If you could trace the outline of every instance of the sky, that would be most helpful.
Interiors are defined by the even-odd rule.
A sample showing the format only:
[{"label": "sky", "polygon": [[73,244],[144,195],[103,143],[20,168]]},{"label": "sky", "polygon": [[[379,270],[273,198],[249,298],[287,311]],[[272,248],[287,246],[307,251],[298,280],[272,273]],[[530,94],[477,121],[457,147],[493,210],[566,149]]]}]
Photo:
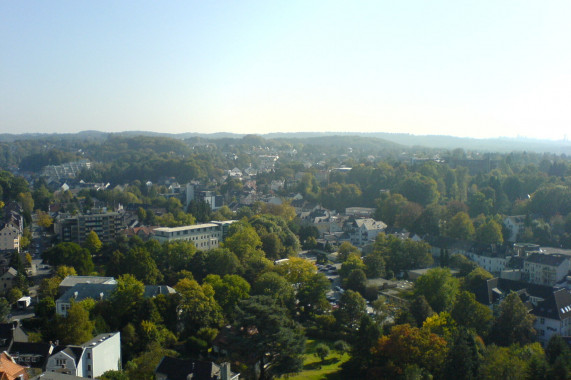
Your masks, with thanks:
[{"label": "sky", "polygon": [[86,130],[119,131],[267,133],[274,132],[381,132],[485,138],[517,136],[560,140],[571,134],[571,2],[567,0],[359,1],[312,0],[264,1],[126,1],[5,1],[0,2],[0,133],[73,133]]}]

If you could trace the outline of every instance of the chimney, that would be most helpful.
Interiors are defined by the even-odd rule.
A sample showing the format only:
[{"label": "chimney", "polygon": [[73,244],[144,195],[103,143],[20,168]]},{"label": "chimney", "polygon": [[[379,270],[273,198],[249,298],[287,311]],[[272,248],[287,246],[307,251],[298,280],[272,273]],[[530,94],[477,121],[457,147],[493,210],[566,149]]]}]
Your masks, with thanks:
[{"label": "chimney", "polygon": [[232,374],[229,362],[222,362],[220,366],[220,379],[223,380],[231,380]]}]

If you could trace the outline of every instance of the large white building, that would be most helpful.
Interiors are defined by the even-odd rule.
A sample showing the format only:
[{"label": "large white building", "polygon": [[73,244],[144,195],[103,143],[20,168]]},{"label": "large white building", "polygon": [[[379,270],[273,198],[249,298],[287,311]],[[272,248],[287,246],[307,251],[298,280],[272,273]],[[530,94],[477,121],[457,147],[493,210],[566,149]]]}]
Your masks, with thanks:
[{"label": "large white building", "polygon": [[48,358],[46,366],[46,372],[57,372],[70,375],[87,378],[94,378],[99,376],[109,370],[121,370],[121,355],[120,332],[101,334],[79,346],[71,345],[62,348]]},{"label": "large white building", "polygon": [[569,257],[561,254],[547,254],[535,252],[526,257],[524,262],[523,271],[525,275],[525,279],[530,283],[544,285],[552,286],[564,280],[570,269],[570,262]]},{"label": "large white building", "polygon": [[212,249],[218,247],[220,242],[222,242],[227,234],[228,228],[234,221],[225,221],[221,222],[217,221],[212,221],[214,222],[201,224],[178,227],[161,227],[155,229],[153,239],[155,239],[162,243],[176,241],[188,241],[193,242],[197,249],[204,250]]},{"label": "large white building", "polygon": [[571,293],[566,289],[558,289],[549,297],[538,303],[532,312],[536,317],[534,323],[534,327],[537,332],[537,337],[540,343],[545,345],[553,335],[567,336],[571,336]]}]

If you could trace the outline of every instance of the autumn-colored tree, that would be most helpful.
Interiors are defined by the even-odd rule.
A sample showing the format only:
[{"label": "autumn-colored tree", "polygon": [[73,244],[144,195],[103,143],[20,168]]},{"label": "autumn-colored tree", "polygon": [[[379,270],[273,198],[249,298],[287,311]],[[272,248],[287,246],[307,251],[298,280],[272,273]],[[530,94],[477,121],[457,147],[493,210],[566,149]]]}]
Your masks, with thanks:
[{"label": "autumn-colored tree", "polygon": [[92,230],[88,234],[84,243],[83,242],[83,247],[89,250],[92,255],[96,254],[101,249],[102,245],[102,243],[98,236],[96,232]]},{"label": "autumn-colored tree", "polygon": [[36,216],[37,224],[41,227],[46,229],[52,226],[53,222],[53,218],[46,212],[40,210],[36,210]]},{"label": "autumn-colored tree", "polygon": [[395,375],[402,372],[406,366],[414,364],[429,371],[432,374],[436,374],[442,367],[447,354],[447,344],[445,339],[424,329],[412,327],[407,324],[394,326],[388,335],[381,337],[372,351],[377,363],[382,367],[386,367],[388,376],[392,366]]}]

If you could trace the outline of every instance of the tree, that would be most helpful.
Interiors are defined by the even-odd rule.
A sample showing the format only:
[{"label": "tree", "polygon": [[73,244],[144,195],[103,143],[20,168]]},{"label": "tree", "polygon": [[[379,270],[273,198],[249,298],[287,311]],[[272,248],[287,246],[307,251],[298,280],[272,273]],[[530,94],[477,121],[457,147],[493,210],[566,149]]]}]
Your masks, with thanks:
[{"label": "tree", "polygon": [[66,317],[58,319],[58,335],[63,345],[71,344],[76,345],[84,343],[93,337],[93,330],[95,325],[96,324],[89,319],[89,311],[83,306],[81,302],[72,302],[72,303]]},{"label": "tree", "polygon": [[291,310],[293,307],[295,300],[295,294],[293,286],[285,278],[274,272],[268,272],[259,276],[254,284],[253,284],[251,293],[254,295],[260,295],[269,296],[276,300],[278,304]]},{"label": "tree", "polygon": [[222,310],[214,298],[214,291],[211,285],[206,283],[201,286],[194,280],[185,279],[180,280],[174,287],[179,292],[181,299],[178,309],[181,321],[184,323],[184,331],[187,335],[191,335],[203,327],[210,327],[219,328],[223,322]]},{"label": "tree", "polygon": [[[315,348],[315,353],[321,360],[322,364],[325,360],[328,355],[329,356],[331,351],[328,345],[323,343],[319,343]],[[320,366],[321,368],[321,363]]]},{"label": "tree", "polygon": [[353,254],[359,256],[361,255],[359,249],[348,242],[343,242],[339,247],[338,252],[338,256],[337,258],[339,262],[344,262],[348,259],[349,255]]},{"label": "tree", "polygon": [[365,293],[367,277],[364,271],[360,269],[356,269],[351,271],[346,280],[345,285],[347,289],[353,290],[363,295]]},{"label": "tree", "polygon": [[434,311],[439,312],[451,309],[459,289],[459,281],[451,275],[450,269],[444,268],[433,268],[428,271],[415,282],[415,295],[423,295]]},{"label": "tree", "polygon": [[53,222],[53,220],[50,215],[46,212],[40,210],[36,210],[37,224],[41,227],[45,229],[46,229],[52,226]]},{"label": "tree", "polygon": [[6,298],[2,297],[0,297],[0,322],[2,323],[6,322],[6,321],[11,309],[10,304]]},{"label": "tree", "polygon": [[421,295],[414,298],[409,307],[410,313],[414,318],[416,322],[416,326],[420,328],[426,319],[434,314],[434,312],[428,303],[423,295]]},{"label": "tree", "polygon": [[388,377],[392,370],[397,372],[391,374],[394,375],[401,371],[408,365],[416,365],[427,370],[432,374],[437,373],[441,369],[447,354],[447,345],[446,340],[424,329],[415,328],[407,324],[392,327],[389,335],[381,337],[372,349],[373,355],[379,363],[385,364],[387,371],[384,376]]},{"label": "tree", "polygon": [[257,253],[261,253],[262,242],[255,229],[246,221],[243,220],[231,225],[229,229],[229,234],[224,243],[224,247],[227,248],[235,254],[243,262]]},{"label": "tree", "polygon": [[214,297],[226,316],[233,316],[236,306],[240,300],[249,298],[250,286],[248,282],[238,275],[225,275],[222,279],[219,275],[211,274],[204,279],[204,283],[210,284],[215,292]]},{"label": "tree", "polygon": [[481,359],[480,360],[481,353],[475,337],[466,328],[460,328],[455,335],[454,340],[446,358],[443,374],[444,379],[448,379],[452,380],[457,379],[464,379],[469,380],[474,379],[478,379],[479,368]]},{"label": "tree", "polygon": [[461,291],[456,298],[451,314],[458,325],[463,326],[469,329],[473,329],[478,335],[485,337],[488,333],[493,319],[492,312],[489,308],[476,301],[474,294],[467,291]]},{"label": "tree", "polygon": [[449,221],[447,231],[448,236],[456,239],[465,240],[469,240],[474,237],[475,231],[473,224],[468,214],[464,212],[459,212]]},{"label": "tree", "polygon": [[63,242],[65,243],[60,243],[53,247],[45,251],[43,255],[45,260],[50,264],[55,266],[64,265],[73,266],[79,275],[88,275],[92,273],[94,269],[94,266],[90,252],[79,245],[75,243]]},{"label": "tree", "polygon": [[338,309],[334,311],[334,315],[340,328],[349,331],[355,331],[358,327],[361,319],[366,313],[366,302],[360,294],[351,290],[346,290],[341,296]]},{"label": "tree", "polygon": [[99,238],[96,232],[92,230],[92,231],[89,232],[83,245],[84,248],[88,249],[91,254],[92,255],[96,254],[101,249],[102,245],[102,243]]},{"label": "tree", "polygon": [[477,267],[472,271],[465,277],[462,285],[463,289],[473,293],[476,293],[481,287],[485,285],[486,281],[493,278],[491,274],[481,267]]},{"label": "tree", "polygon": [[486,244],[503,244],[503,239],[502,228],[500,224],[494,220],[491,220],[478,227],[476,231],[476,239],[480,242]]},{"label": "tree", "polygon": [[376,253],[371,253],[364,257],[363,261],[366,267],[365,272],[368,278],[376,278],[381,277],[385,275],[385,260],[380,254]]},{"label": "tree", "polygon": [[496,344],[503,346],[508,346],[515,343],[524,344],[531,342],[536,333],[533,327],[534,316],[528,313],[528,311],[516,292],[511,292],[501,303],[499,307],[499,315],[494,322],[492,328],[491,336]]},{"label": "tree", "polygon": [[[110,301],[112,308],[114,317],[120,321],[126,319],[131,321],[133,314],[134,314],[138,304],[142,301],[144,292],[144,284],[138,280],[131,274],[126,274],[120,276],[117,280],[117,285],[110,296]],[[119,324],[123,327],[123,322]]]},{"label": "tree", "polygon": [[302,327],[288,317],[288,313],[272,299],[266,296],[255,296],[240,302],[237,310],[231,345],[241,357],[259,363],[261,380],[271,379],[273,377],[298,372],[302,365],[302,357],[305,347],[305,338]]}]

